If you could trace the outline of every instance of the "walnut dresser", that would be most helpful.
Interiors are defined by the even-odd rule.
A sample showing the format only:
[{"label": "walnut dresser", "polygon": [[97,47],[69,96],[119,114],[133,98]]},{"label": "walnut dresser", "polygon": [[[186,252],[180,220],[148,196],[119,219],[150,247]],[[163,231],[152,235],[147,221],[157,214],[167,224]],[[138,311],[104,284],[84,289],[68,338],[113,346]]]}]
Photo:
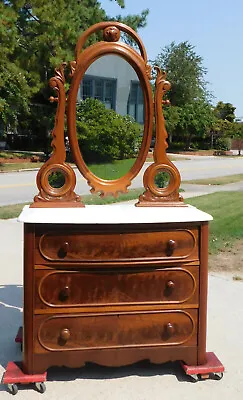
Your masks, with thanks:
[{"label": "walnut dresser", "polygon": [[107,206],[88,206],[84,208],[62,209],[40,209],[25,207],[19,218],[24,224],[24,319],[23,370],[30,374],[46,371],[49,366],[61,366],[78,367],[89,361],[109,366],[126,365],[146,358],[155,363],[161,363],[172,360],[182,360],[188,364],[196,365],[205,363],[206,351],[206,327],[208,222],[211,216],[192,207],[147,207],[143,208],[132,205],[111,205]]},{"label": "walnut dresser", "polygon": [[[223,372],[222,365],[206,351],[207,287],[208,227],[211,216],[184,203],[179,191],[180,183],[180,172],[167,156],[167,135],[162,107],[168,103],[163,97],[170,86],[165,73],[155,66],[156,74],[154,94],[151,85],[151,71],[144,46],[137,34],[129,27],[119,22],[105,21],[91,26],[79,37],[75,51],[75,60],[70,63],[70,69],[64,62],[56,71],[49,83],[58,95],[50,100],[57,103],[55,124],[52,134],[52,154],[39,170],[36,179],[38,192],[30,206],[24,208],[19,218],[24,224],[24,287],[23,374],[42,374],[51,366],[79,367],[90,361],[107,366],[122,366],[146,359],[154,363],[180,360],[187,374],[208,377],[211,372]],[[84,74],[95,61],[109,54],[123,60],[121,64],[128,63],[133,72],[127,86],[119,84],[123,96],[129,100],[135,75],[140,86],[143,100],[140,110],[144,115],[144,123],[140,125],[127,117],[123,135],[128,138],[135,162],[124,175],[115,179],[104,179],[94,174],[84,161],[79,133],[85,119],[87,131],[94,121],[86,120],[89,109],[87,105],[82,120],[78,120],[77,105],[82,106],[86,99],[79,99]],[[75,191],[76,175],[80,172],[93,192],[103,197],[109,195],[116,197],[121,193],[126,193],[133,179],[143,170],[143,190],[135,204],[105,205],[85,205]],[[64,137],[68,135],[71,157],[76,166],[76,171],[66,161],[66,151]],[[151,141],[155,120],[155,145],[151,162],[145,164]],[[138,51],[122,40],[120,33],[128,35],[136,42]],[[96,42],[89,47],[86,43],[90,36],[98,33]],[[127,141],[119,156],[125,159],[128,146]],[[119,78],[113,68],[111,79],[113,83]],[[97,132],[105,136],[105,126],[99,132],[99,118]],[[118,128],[116,123],[113,128],[115,137]],[[70,85],[66,85],[65,79],[70,79]],[[113,109],[115,123],[118,117]]]}]

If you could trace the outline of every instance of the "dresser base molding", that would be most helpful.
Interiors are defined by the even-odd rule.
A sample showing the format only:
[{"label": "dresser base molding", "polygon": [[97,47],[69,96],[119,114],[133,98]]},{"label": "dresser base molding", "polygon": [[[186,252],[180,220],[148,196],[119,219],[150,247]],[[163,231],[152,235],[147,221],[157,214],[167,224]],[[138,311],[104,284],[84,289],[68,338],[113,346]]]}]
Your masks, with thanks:
[{"label": "dresser base molding", "polygon": [[152,348],[140,348],[139,350],[135,348],[129,348],[94,350],[89,350],[73,352],[60,352],[41,354],[37,354],[34,356],[32,371],[23,361],[23,370],[31,375],[33,370],[36,373],[42,373],[50,367],[56,366],[57,367],[64,367],[77,368],[84,367],[86,363],[93,363],[101,366],[110,367],[118,367],[133,364],[144,360],[149,361],[153,364],[162,364],[166,362],[172,362],[181,360],[188,365],[193,365],[197,364],[197,348],[194,346],[185,346],[179,347],[173,349],[169,347],[165,348],[160,348],[156,347]]}]

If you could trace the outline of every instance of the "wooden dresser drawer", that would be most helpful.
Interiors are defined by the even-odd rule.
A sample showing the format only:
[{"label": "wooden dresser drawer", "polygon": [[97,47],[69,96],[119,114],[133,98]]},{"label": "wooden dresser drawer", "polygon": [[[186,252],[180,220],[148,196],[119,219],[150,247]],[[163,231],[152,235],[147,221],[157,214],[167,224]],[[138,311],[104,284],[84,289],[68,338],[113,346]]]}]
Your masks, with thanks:
[{"label": "wooden dresser drawer", "polygon": [[102,314],[64,315],[48,317],[40,316],[35,317],[35,329],[39,344],[43,348],[48,351],[96,349],[104,349],[125,347],[164,346],[183,345],[192,346],[197,344],[197,310],[179,311],[142,312],[111,314]]},{"label": "wooden dresser drawer", "polygon": [[168,231],[148,231],[127,233],[129,232],[119,233],[115,231],[113,232],[108,229],[97,233],[93,232],[84,232],[63,230],[49,231],[37,237],[36,250],[36,263],[59,262],[79,262],[89,264],[101,265],[107,262],[125,262],[167,260],[173,261],[180,260],[198,260],[198,231],[196,228],[190,229],[172,229]]},{"label": "wooden dresser drawer", "polygon": [[186,268],[177,267],[162,269],[145,270],[137,269],[130,270],[102,271],[101,270],[88,272],[72,271],[58,271],[52,272],[44,270],[36,270],[35,275],[35,289],[38,296],[35,297],[35,309],[43,309],[49,307],[72,307],[113,305],[136,304],[161,304],[172,303],[177,304],[188,303],[197,305],[198,301],[198,289],[197,285],[199,268],[195,266]]}]

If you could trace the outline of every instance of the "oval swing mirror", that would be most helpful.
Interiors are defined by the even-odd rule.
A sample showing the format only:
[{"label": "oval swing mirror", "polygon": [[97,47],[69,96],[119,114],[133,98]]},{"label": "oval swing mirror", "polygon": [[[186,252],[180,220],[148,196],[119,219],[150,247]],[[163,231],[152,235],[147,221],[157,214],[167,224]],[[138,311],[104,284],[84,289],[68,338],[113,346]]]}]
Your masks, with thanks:
[{"label": "oval swing mirror", "polygon": [[121,57],[114,55],[106,55],[96,60],[86,71],[81,81],[77,97],[76,108],[76,125],[79,148],[85,163],[92,173],[101,179],[112,180],[120,178],[130,170],[135,162],[140,150],[141,146],[144,129],[144,98],[141,86],[137,75],[134,69]]},{"label": "oval swing mirror", "polygon": [[111,194],[116,196],[118,192],[126,192],[132,180],[138,173],[142,167],[149,149],[152,132],[152,92],[143,59],[139,54],[122,43],[105,43],[97,43],[82,52],[73,75],[68,100],[68,131],[71,150],[77,167],[87,180],[92,192],[98,192],[102,195]]}]

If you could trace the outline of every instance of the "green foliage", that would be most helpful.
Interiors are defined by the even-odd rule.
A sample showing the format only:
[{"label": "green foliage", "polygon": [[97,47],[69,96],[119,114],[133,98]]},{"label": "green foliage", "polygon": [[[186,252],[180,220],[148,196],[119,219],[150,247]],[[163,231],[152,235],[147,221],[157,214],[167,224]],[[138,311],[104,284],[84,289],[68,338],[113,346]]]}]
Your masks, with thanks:
[{"label": "green foliage", "polygon": [[1,46],[0,69],[0,118],[4,123],[5,125],[10,126],[13,130],[16,129],[18,116],[22,113],[28,113],[28,100],[31,93],[31,90],[28,85],[28,74],[22,69],[20,64],[14,61],[15,56],[18,46],[18,30],[16,24],[17,14],[13,8],[7,7],[4,3],[0,3],[0,28]]},{"label": "green foliage", "polygon": [[154,181],[155,185],[159,188],[165,188],[169,185],[170,181],[170,175],[166,172],[159,171],[156,175],[154,179]]},{"label": "green foliage", "polygon": [[49,185],[53,188],[60,188],[64,186],[65,182],[65,178],[64,174],[60,171],[54,171],[56,172],[52,172],[48,177],[48,179]]},{"label": "green foliage", "polygon": [[194,102],[188,103],[181,107],[173,106],[164,109],[164,113],[166,122],[166,127],[168,131],[170,149],[179,150],[193,148],[197,148],[199,143],[204,140],[209,138],[209,133],[215,121],[215,119],[210,105],[206,102],[202,100],[195,100]]},{"label": "green foliage", "polygon": [[221,150],[226,151],[230,150],[231,146],[231,142],[230,138],[224,137],[218,137],[220,138],[216,138],[214,145],[214,148],[218,150]]},{"label": "green foliage", "polygon": [[154,65],[158,65],[161,69],[166,71],[167,75],[167,78],[171,84],[171,89],[168,94],[168,98],[173,106],[175,105],[180,107],[199,99],[204,99],[208,97],[208,93],[206,90],[206,83],[205,78],[206,70],[203,66],[203,60],[201,56],[197,55],[192,44],[186,41],[178,44],[174,42],[163,48],[161,52],[154,61]]},{"label": "green foliage", "polygon": [[203,101],[194,101],[193,103],[189,103],[182,107],[180,111],[180,128],[182,133],[181,136],[185,145],[185,149],[189,149],[190,146],[193,139],[204,138],[206,137],[214,121],[214,117],[210,105]]},{"label": "green foliage", "polygon": [[223,103],[221,100],[216,106],[214,109],[214,113],[217,119],[228,121],[232,123],[233,121],[234,123],[235,115],[235,110],[236,108],[230,103]]},{"label": "green foliage", "polygon": [[[51,93],[48,87],[48,81],[54,74],[54,68],[60,65],[63,60],[67,62],[74,59],[74,51],[77,40],[84,30],[93,24],[109,19],[98,0],[84,0],[80,1],[72,0],[54,0],[50,1],[36,0],[29,2],[22,0],[4,0],[0,5],[0,28],[1,46],[0,69],[0,118],[9,129],[36,134],[43,139],[44,145],[52,122],[49,116],[54,114],[53,107],[49,107],[48,99]],[[123,22],[127,17],[127,23],[130,23],[135,30],[145,25],[147,15],[144,11],[141,15],[123,17]],[[96,35],[92,35],[86,45],[94,43],[97,39]],[[123,0],[117,0],[118,5],[123,8],[125,5]]]},{"label": "green foliage", "polygon": [[180,108],[176,106],[170,106],[168,107],[164,107],[163,114],[164,112],[164,116],[166,123],[166,128],[168,133],[169,139],[169,140],[170,145],[173,141],[173,136],[176,131],[177,126],[178,127],[180,120]]},{"label": "green foliage", "polygon": [[213,125],[212,132],[211,131],[212,137],[212,147],[216,149],[223,150],[229,150],[231,147],[231,138],[238,138],[243,137],[243,128],[241,124],[234,122],[235,116],[234,112],[236,108],[230,103],[223,103],[221,100],[213,110],[216,119]]},{"label": "green foliage", "polygon": [[[124,0],[115,0],[117,3],[121,8],[125,8],[125,4]],[[111,1],[113,0],[109,0]]]},{"label": "green foliage", "polygon": [[77,105],[76,117],[77,135],[82,154],[86,162],[109,161],[133,157],[135,152],[139,148],[140,135],[143,130],[141,126],[135,122],[131,117],[118,115],[114,110],[107,110],[104,104],[96,99],[88,98]]},{"label": "green foliage", "polygon": [[182,149],[197,148],[203,139],[207,138],[215,119],[210,105],[208,101],[209,94],[206,88],[207,84],[205,80],[206,70],[203,65],[203,60],[201,56],[197,55],[192,44],[186,41],[178,44],[174,42],[164,48],[154,61],[154,65],[158,65],[161,69],[166,71],[168,80],[171,84],[171,89],[167,94],[167,98],[170,102],[171,106],[163,109],[169,138],[168,142],[171,149]]}]

